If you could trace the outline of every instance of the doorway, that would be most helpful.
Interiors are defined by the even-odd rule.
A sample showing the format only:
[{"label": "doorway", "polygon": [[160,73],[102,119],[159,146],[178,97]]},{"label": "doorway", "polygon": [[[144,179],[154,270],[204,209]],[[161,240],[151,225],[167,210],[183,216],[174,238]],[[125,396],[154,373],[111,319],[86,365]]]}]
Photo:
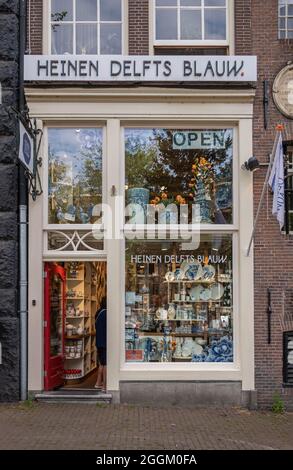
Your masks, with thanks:
[{"label": "doorway", "polygon": [[44,308],[44,341],[45,349],[44,353],[45,367],[45,390],[48,391],[60,388],[79,390],[94,389],[97,379],[99,360],[96,345],[96,314],[107,295],[106,262],[59,261],[45,263]]}]

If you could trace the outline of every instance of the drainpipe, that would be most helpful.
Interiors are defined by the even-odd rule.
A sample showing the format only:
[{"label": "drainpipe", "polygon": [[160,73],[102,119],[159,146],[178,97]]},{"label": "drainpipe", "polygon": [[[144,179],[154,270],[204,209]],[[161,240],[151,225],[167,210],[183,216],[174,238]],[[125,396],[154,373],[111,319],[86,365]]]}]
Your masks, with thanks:
[{"label": "drainpipe", "polygon": [[[21,401],[27,400],[28,394],[28,251],[27,236],[28,214],[28,184],[24,169],[19,163],[18,181],[19,227],[19,304],[20,326],[20,397]],[[19,9],[19,112],[22,113],[25,109],[24,82],[24,59],[26,40],[26,0],[20,0]]]}]

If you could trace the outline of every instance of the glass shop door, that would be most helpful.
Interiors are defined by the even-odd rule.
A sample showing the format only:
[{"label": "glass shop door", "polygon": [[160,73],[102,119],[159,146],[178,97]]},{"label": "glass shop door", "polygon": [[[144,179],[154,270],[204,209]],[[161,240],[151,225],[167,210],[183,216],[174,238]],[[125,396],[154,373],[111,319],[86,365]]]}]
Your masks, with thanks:
[{"label": "glass shop door", "polygon": [[66,277],[65,270],[60,266],[50,263],[45,264],[44,306],[44,370],[45,374],[44,383],[44,387],[46,391],[52,390],[63,385],[64,381],[64,341],[65,319],[65,285]]}]

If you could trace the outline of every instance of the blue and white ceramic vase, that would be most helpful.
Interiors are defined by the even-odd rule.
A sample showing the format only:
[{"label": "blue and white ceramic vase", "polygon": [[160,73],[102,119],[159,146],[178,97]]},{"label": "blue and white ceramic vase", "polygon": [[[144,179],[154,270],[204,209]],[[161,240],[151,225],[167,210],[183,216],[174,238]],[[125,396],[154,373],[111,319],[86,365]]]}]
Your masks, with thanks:
[{"label": "blue and white ceramic vase", "polygon": [[148,189],[142,188],[132,188],[127,190],[127,204],[135,204],[139,205],[143,208],[145,215],[147,211],[147,206],[149,203],[150,196],[150,192]]}]

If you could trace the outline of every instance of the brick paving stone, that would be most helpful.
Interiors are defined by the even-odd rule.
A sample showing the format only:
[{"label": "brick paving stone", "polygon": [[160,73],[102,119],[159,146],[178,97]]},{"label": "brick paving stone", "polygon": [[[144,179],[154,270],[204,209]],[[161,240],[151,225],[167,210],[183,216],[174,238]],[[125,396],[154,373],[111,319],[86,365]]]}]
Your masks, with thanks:
[{"label": "brick paving stone", "polygon": [[99,406],[82,404],[67,404],[33,404],[30,408],[23,405],[0,405],[0,449],[13,449],[106,450],[155,450],[248,449],[262,450],[273,449],[293,449],[293,413],[275,415],[269,412],[252,412],[241,409],[167,408],[158,408],[118,405]]}]

